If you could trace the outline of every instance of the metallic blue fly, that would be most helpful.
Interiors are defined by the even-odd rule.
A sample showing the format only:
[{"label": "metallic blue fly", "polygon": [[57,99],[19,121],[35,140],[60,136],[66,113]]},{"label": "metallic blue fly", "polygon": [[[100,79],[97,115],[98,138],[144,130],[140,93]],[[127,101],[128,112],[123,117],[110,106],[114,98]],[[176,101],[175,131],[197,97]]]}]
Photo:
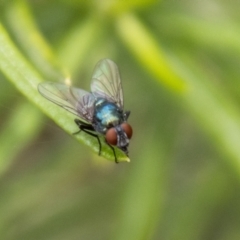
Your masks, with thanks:
[{"label": "metallic blue fly", "polygon": [[103,59],[98,62],[94,70],[91,83],[91,93],[84,90],[68,86],[64,84],[53,82],[43,82],[38,85],[38,89],[41,95],[79,117],[81,119],[75,119],[75,122],[78,126],[80,130],[85,132],[97,139],[99,144],[99,156],[101,153],[101,144],[99,134],[105,136],[106,143],[110,146],[114,154],[116,163],[118,162],[113,146],[116,146],[127,154],[128,154],[128,149],[129,141],[132,135],[132,127],[126,122],[130,114],[130,111],[123,112],[123,94],[120,75],[117,65],[109,59]]}]

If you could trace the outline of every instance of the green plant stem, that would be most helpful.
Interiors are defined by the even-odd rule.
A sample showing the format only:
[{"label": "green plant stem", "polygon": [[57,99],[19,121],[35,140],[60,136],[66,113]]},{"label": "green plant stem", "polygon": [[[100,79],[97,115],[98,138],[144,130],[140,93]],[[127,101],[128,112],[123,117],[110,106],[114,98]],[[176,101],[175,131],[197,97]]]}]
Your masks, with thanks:
[{"label": "green plant stem", "polygon": [[63,65],[69,71],[71,75],[75,75],[75,74],[84,61],[92,47],[94,46],[95,42],[99,40],[101,33],[97,19],[95,17],[91,17],[84,21],[85,22],[80,22],[74,26],[71,30],[67,32],[66,37],[62,40],[58,46],[58,53],[59,59]]},{"label": "green plant stem", "polygon": [[146,29],[133,14],[127,14],[119,17],[116,23],[116,27],[120,37],[126,45],[135,56],[140,63],[155,77],[163,84],[176,93],[181,93],[185,91],[187,86],[185,80],[175,74],[169,63],[165,59],[163,52],[157,42]]},{"label": "green plant stem", "polygon": [[[200,128],[205,130],[207,136],[212,138],[215,148],[226,156],[226,160],[228,164],[232,165],[240,177],[240,118],[237,106],[227,100],[227,98],[221,89],[216,89],[211,83],[211,81],[204,81],[206,76],[202,74],[198,78],[199,74],[191,74],[189,70],[178,61],[172,62],[173,66],[179,71],[184,68],[184,72],[177,74],[173,72],[174,67],[170,67],[170,57],[168,60],[161,50],[160,43],[157,44],[154,38],[134,15],[125,15],[120,17],[117,24],[118,33],[126,45],[135,56],[142,66],[148,70],[155,78],[158,82],[165,85],[178,96],[181,103],[185,106],[187,111],[198,120]],[[188,64],[191,65],[191,59],[188,59]]]},{"label": "green plant stem", "polygon": [[49,80],[62,80],[68,75],[66,70],[62,67],[60,63],[56,58],[51,48],[39,30],[35,22],[28,5],[25,0],[19,0],[17,1],[11,1],[7,6],[5,13],[5,17],[15,37],[21,47],[34,65],[37,70],[40,71],[43,76]]}]

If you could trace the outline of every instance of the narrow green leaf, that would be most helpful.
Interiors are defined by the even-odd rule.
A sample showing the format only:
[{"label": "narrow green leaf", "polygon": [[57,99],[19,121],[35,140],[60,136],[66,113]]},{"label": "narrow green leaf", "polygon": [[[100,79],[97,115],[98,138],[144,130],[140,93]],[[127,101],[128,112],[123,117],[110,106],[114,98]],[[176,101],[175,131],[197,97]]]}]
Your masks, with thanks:
[{"label": "narrow green leaf", "polygon": [[[192,58],[187,57],[185,53],[179,53],[179,54],[188,66],[181,65],[181,69],[185,71],[186,76],[191,84],[191,89],[182,97],[189,111],[195,118],[199,125],[212,140],[212,142],[218,151],[226,156],[225,158],[227,165],[231,165],[240,177],[240,115],[238,106],[233,102],[221,88],[217,88],[211,83],[211,79],[203,72],[199,68]],[[189,71],[189,66],[191,66],[192,72]]]},{"label": "narrow green leaf", "polygon": [[65,68],[69,71],[72,76],[77,71],[84,61],[90,50],[96,41],[99,41],[101,35],[98,21],[95,17],[91,17],[83,22],[82,21],[77,24],[71,29],[66,34],[65,38],[61,40],[61,41],[58,47],[58,55],[61,62]]},{"label": "narrow green leaf", "polygon": [[166,60],[163,53],[158,44],[151,34],[141,23],[134,15],[130,14],[125,14],[127,15],[120,16],[116,23],[117,30],[120,36],[130,50],[140,62],[144,68],[148,69],[150,73],[170,89],[175,92],[179,93],[184,91],[187,86],[186,85],[185,81],[175,74],[169,64]]},{"label": "narrow green leaf", "polygon": [[40,73],[49,79],[47,80],[63,80],[68,74],[66,69],[64,69],[56,58],[51,48],[39,30],[35,22],[28,5],[25,0],[19,0],[17,1],[12,1],[8,3],[5,13],[6,20],[18,42],[21,47],[34,65]]},{"label": "narrow green leaf", "polygon": [[145,8],[157,3],[159,1],[155,0],[127,0],[129,1],[123,0],[117,0],[113,1],[106,1],[104,5],[101,1],[100,4],[101,10],[105,12],[108,12],[109,15],[116,17],[116,15],[122,14],[122,13],[131,11],[135,9],[145,9]]},{"label": "narrow green leaf", "polygon": [[[63,129],[70,134],[77,131],[77,127],[74,123],[72,114],[69,113],[51,103],[45,99],[38,93],[37,88],[38,84],[43,81],[41,77],[37,71],[29,64],[19,52],[14,45],[8,35],[3,26],[0,23],[0,69],[14,85],[17,89],[51,118]],[[86,134],[82,133],[80,134],[74,135],[75,138],[84,143],[91,148],[98,153],[99,147],[96,140]],[[110,160],[114,161],[114,157],[111,149],[103,142],[102,152],[102,156]],[[119,161],[129,161],[129,159],[123,152],[116,148],[117,157]]]},{"label": "narrow green leaf", "polygon": [[[240,115],[237,106],[235,106],[233,102],[228,101],[227,97],[220,89],[216,89],[210,80],[206,81],[207,76],[198,72],[194,75],[184,66],[178,61],[172,62],[172,67],[170,67],[170,58],[167,60],[162,51],[159,44],[155,41],[153,37],[133,15],[126,15],[120,18],[119,18],[117,26],[120,36],[139,61],[148,69],[150,73],[157,77],[157,81],[166,85],[179,97],[184,105],[191,114],[195,117],[201,128],[205,130],[206,134],[211,137],[214,143],[215,147],[227,157],[228,164],[232,165],[240,177]],[[173,70],[174,68],[182,71],[180,75],[175,74]],[[188,59],[188,65],[191,66],[192,59]]]}]

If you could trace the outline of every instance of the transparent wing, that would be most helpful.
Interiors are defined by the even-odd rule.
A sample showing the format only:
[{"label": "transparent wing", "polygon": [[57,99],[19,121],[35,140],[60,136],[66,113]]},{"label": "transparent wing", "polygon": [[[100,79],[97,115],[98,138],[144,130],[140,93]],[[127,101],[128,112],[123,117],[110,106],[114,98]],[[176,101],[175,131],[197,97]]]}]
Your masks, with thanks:
[{"label": "transparent wing", "polygon": [[68,111],[76,115],[89,122],[92,122],[94,107],[94,103],[95,99],[93,95],[93,94],[90,93],[81,89],[76,88],[68,86],[64,84],[53,82],[43,82],[38,85],[38,89],[41,95],[45,97],[45,98],[62,107]]},{"label": "transparent wing", "polygon": [[91,90],[92,92],[95,97],[101,97],[105,98],[110,101],[116,103],[119,107],[123,109],[123,94],[120,76],[119,71],[117,66],[114,62],[109,59],[103,59],[98,62],[94,70],[92,78],[91,86]]}]

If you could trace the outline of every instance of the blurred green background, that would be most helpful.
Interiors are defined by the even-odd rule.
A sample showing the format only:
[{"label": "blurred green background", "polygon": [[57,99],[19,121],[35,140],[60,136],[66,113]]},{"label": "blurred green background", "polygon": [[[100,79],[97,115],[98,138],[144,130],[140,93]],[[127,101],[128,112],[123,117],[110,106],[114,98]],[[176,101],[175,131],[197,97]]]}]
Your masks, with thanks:
[{"label": "blurred green background", "polygon": [[[240,50],[240,2],[236,0],[201,1],[107,0],[57,0],[13,1],[1,0],[0,5],[0,153],[0,235],[2,240],[79,239],[132,239],[194,240],[199,239],[238,240],[240,236]],[[76,128],[74,117],[43,99],[35,89],[40,81],[62,81],[70,76],[74,86],[89,90],[92,71],[97,61],[107,57],[116,62],[121,72],[126,110],[131,110],[129,121],[135,131],[129,147],[131,162],[117,164],[97,155],[97,145],[94,139],[90,141],[84,134],[77,140],[71,134]],[[107,148],[106,157],[110,159]]]}]

